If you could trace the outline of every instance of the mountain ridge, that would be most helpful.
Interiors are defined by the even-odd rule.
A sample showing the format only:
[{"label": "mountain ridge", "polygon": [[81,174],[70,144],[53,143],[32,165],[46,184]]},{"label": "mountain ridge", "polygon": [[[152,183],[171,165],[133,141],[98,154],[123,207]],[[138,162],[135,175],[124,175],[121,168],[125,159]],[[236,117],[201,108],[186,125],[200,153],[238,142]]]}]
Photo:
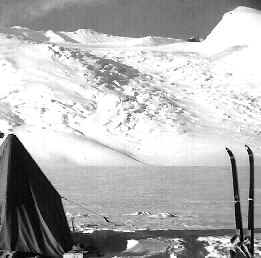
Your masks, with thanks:
[{"label": "mountain ridge", "polygon": [[5,27],[0,28],[0,32],[7,34],[10,37],[17,37],[23,40],[29,40],[33,42],[66,43],[83,44],[87,45],[94,44],[113,44],[125,46],[152,46],[164,44],[169,44],[177,42],[181,42],[184,40],[163,37],[153,36],[149,36],[132,38],[119,36],[114,36],[102,33],[99,33],[91,29],[79,29],[75,31],[54,31],[50,30],[44,31],[35,31],[25,27],[18,26],[14,26],[6,29]]}]

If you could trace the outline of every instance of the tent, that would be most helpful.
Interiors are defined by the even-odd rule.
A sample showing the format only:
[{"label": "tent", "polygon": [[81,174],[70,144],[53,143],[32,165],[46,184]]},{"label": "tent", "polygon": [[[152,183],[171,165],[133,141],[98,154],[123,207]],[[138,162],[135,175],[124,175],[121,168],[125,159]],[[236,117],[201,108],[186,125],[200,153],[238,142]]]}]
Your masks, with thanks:
[{"label": "tent", "polygon": [[1,226],[0,231],[0,250],[13,251],[38,254],[46,256],[59,256],[72,248],[72,240],[69,227],[64,211],[60,196],[20,141],[16,136],[12,134],[8,136],[0,147],[0,221]]}]

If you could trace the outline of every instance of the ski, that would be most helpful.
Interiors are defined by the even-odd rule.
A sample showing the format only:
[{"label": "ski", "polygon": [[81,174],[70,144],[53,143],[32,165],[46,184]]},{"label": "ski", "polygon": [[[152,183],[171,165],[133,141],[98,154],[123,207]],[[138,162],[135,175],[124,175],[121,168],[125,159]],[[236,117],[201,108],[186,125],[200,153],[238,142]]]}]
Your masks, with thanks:
[{"label": "ski", "polygon": [[250,239],[250,245],[249,249],[250,253],[252,256],[253,258],[254,252],[254,156],[252,150],[248,147],[250,146],[245,145],[248,154],[249,160],[250,171],[249,182],[249,188],[248,207],[248,231]]},{"label": "ski", "polygon": [[244,238],[243,225],[242,221],[242,217],[240,201],[239,189],[238,178],[236,163],[235,157],[234,156],[232,152],[229,148],[226,148],[226,150],[230,158],[232,171],[233,186],[234,196],[234,201],[235,217],[236,227],[237,233],[239,230],[239,237],[241,242],[243,242]]}]

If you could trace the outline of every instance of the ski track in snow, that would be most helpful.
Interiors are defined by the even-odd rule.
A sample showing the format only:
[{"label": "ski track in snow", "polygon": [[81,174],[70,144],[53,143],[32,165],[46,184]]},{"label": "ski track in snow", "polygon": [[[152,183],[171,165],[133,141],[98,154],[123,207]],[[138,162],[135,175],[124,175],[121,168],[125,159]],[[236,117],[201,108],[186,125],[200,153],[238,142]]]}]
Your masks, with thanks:
[{"label": "ski track in snow", "polygon": [[[127,38],[112,36],[82,29],[74,32],[34,31],[18,26],[0,30],[0,71],[2,82],[0,93],[0,129],[5,132],[18,131],[32,150],[36,152],[35,143],[24,136],[32,131],[42,135],[52,133],[67,134],[71,137],[80,137],[94,142],[100,147],[104,146],[124,155],[130,164],[142,163],[160,165],[215,165],[226,162],[224,151],[225,145],[232,146],[238,155],[243,155],[243,144],[247,143],[253,147],[258,159],[260,154],[261,114],[261,99],[259,62],[260,58],[259,44],[261,39],[256,30],[261,23],[261,12],[249,8],[239,7],[225,15],[218,25],[204,41],[194,43],[173,39],[156,37],[136,38]],[[234,31],[235,25],[239,22],[243,24],[240,31]],[[53,143],[46,147],[46,152],[54,152]],[[81,165],[89,164],[88,158],[84,158]],[[244,20],[248,21],[249,25],[245,25]],[[34,155],[41,157],[40,152]],[[79,153],[74,155],[87,155]]]}]

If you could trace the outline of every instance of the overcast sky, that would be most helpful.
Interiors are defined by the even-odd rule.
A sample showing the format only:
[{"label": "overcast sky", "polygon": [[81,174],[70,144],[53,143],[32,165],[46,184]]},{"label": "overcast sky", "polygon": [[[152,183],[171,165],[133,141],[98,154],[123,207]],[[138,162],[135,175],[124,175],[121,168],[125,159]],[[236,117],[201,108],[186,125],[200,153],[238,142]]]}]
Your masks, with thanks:
[{"label": "overcast sky", "polygon": [[97,31],[115,35],[132,36],[154,35],[186,38],[195,35],[205,37],[221,18],[222,14],[240,5],[248,6],[261,9],[261,0],[0,0],[0,25],[5,26],[11,26],[15,25],[26,26],[34,29],[43,30],[49,29],[70,31],[82,28],[91,28]]}]

